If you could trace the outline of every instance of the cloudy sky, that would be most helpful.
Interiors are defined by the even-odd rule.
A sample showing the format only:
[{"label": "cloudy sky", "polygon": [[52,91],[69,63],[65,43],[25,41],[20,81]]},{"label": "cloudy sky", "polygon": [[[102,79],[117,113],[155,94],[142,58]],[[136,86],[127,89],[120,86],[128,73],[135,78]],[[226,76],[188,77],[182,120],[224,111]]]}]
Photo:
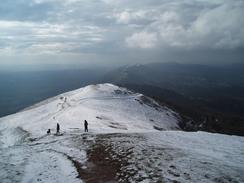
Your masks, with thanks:
[{"label": "cloudy sky", "polygon": [[167,62],[214,63],[219,64],[233,62],[244,62],[244,0],[5,0],[0,3],[0,66],[6,64],[14,65],[29,64],[39,64],[100,65],[120,65],[137,63],[158,62]]}]

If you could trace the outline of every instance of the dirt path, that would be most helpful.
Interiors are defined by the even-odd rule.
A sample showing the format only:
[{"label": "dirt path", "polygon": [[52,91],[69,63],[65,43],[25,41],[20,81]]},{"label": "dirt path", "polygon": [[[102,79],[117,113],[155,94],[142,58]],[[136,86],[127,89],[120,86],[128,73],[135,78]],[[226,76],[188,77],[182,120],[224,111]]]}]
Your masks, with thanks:
[{"label": "dirt path", "polygon": [[[140,157],[136,157],[138,152],[136,152],[135,146],[135,142],[142,140],[140,135],[134,134],[108,134],[104,135],[97,135],[94,143],[89,142],[89,147],[87,150],[87,160],[85,164],[80,168],[81,165],[74,163],[79,174],[81,179],[87,183],[102,183],[106,182],[110,183],[115,182],[121,183],[128,182],[140,182],[146,180],[151,182],[155,182],[160,183],[163,179],[161,173],[160,175],[161,170],[159,170],[152,164],[148,164],[150,169],[155,171],[144,172],[145,167],[141,167],[139,161],[148,161]],[[151,154],[148,154],[148,160],[153,162],[153,158],[157,158],[158,154],[150,158]],[[147,155],[148,151],[144,148],[143,154]],[[165,155],[165,156],[170,162],[171,159]],[[140,146],[139,142],[136,146]],[[144,147],[139,147],[142,149]],[[159,154],[162,156],[164,154]]]}]

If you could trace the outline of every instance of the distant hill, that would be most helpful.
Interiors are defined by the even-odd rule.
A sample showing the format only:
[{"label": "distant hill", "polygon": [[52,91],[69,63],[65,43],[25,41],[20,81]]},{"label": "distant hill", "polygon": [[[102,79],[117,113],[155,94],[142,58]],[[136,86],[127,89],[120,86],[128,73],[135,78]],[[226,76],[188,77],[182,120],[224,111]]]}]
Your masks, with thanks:
[{"label": "distant hill", "polygon": [[[107,74],[102,80],[109,80],[115,83],[123,84],[124,83],[129,83],[146,84],[156,86],[167,89],[175,91],[184,95],[194,95],[191,97],[198,96],[207,91],[220,88],[240,87],[244,87],[244,67],[242,71],[242,69],[233,65],[229,67],[220,67],[200,65],[189,64],[167,63],[154,63],[156,64],[138,65],[127,67],[122,67]],[[203,88],[206,91],[202,92]]]},{"label": "distant hill", "polygon": [[[226,133],[244,134],[244,127],[243,123],[244,115],[244,64],[233,64],[221,66],[211,66],[192,64],[164,63],[152,63],[154,64],[138,65],[119,68],[105,75],[100,82],[109,82],[126,87],[145,94],[172,105],[186,113],[186,115],[194,118],[194,121],[198,121],[195,128],[210,131],[214,131]],[[212,118],[212,115],[220,119],[222,123],[221,125],[214,120],[206,120],[210,122],[204,122],[205,125],[201,124],[208,118]]]}]

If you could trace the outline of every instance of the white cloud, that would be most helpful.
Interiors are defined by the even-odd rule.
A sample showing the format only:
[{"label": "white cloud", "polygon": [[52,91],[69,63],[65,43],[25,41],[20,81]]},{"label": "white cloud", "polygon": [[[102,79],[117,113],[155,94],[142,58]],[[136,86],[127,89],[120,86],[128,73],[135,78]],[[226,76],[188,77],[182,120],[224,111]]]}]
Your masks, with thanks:
[{"label": "white cloud", "polygon": [[127,11],[125,11],[121,13],[116,15],[117,21],[119,23],[129,23],[129,22],[131,19],[131,14]]},{"label": "white cloud", "polygon": [[144,48],[142,49],[150,48],[154,48],[156,46],[157,42],[157,35],[153,33],[141,32],[139,33],[135,33],[131,36],[126,39],[126,45],[127,43],[128,47],[135,48]]},{"label": "white cloud", "polygon": [[[210,48],[217,49],[232,49],[244,46],[244,10],[244,1],[237,1],[233,2],[227,2],[217,6],[211,8],[203,9],[199,12],[192,14],[183,14],[179,11],[171,10],[163,12],[161,14],[154,22],[144,27],[144,31],[148,31],[147,35],[158,35],[158,42],[159,42],[158,46],[171,47],[176,47],[184,49]],[[133,40],[137,42],[136,40],[140,40],[138,33],[134,33],[126,39],[127,44],[129,40]],[[131,43],[127,46],[133,47],[144,48],[139,44],[133,44]]]},{"label": "white cloud", "polygon": [[[141,10],[135,11],[127,9],[128,10],[121,11],[123,12],[115,13],[114,17],[116,18],[117,22],[118,23],[125,24],[142,21],[144,20],[148,20],[149,17],[147,15],[152,11]],[[152,18],[151,16],[150,19]]]},{"label": "white cloud", "polygon": [[[237,1],[235,2],[231,2],[222,5],[214,9],[210,10],[203,14],[199,16],[193,24],[191,28],[193,34],[195,34],[200,38],[203,43],[207,44],[211,44],[217,48],[234,48],[239,47],[244,45],[244,19],[243,21],[244,13],[243,11],[244,7],[244,1]],[[211,45],[206,45],[209,46]]]}]

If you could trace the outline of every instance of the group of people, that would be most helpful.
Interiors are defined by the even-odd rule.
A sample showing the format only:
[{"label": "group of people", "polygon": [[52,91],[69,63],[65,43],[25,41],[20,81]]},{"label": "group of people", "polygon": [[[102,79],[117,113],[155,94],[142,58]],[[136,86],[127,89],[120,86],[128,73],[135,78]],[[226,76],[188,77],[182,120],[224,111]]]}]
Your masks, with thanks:
[{"label": "group of people", "polygon": [[[87,120],[84,120],[84,131],[87,132],[88,132],[88,124]],[[61,124],[57,123],[56,130],[56,134],[60,134],[60,125]],[[47,134],[50,134],[51,133],[51,129],[48,129],[47,132]]]}]

